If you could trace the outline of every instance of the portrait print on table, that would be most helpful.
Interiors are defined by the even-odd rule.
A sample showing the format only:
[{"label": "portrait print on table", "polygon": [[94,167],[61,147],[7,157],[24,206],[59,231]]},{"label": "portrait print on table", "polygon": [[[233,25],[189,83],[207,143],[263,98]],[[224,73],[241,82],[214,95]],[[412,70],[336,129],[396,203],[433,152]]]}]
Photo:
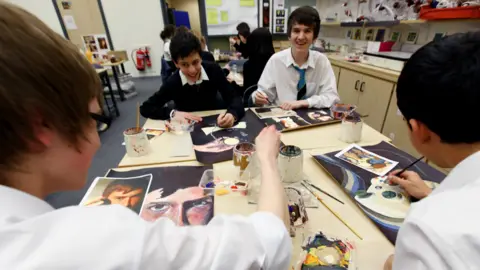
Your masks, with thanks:
[{"label": "portrait print on table", "polygon": [[144,201],[140,215],[144,219],[152,222],[162,217],[168,218],[173,221],[176,225],[182,226],[187,225],[205,225],[213,218],[214,212],[214,189],[204,189],[200,187],[200,181],[203,175],[207,170],[211,170],[212,166],[175,166],[173,167],[161,167],[119,172],[121,171],[110,170],[106,175],[115,177],[128,176],[149,173],[153,176],[151,183]]},{"label": "portrait print on table", "polygon": [[236,123],[234,127],[225,129],[217,126],[217,121],[218,115],[203,117],[202,122],[195,124],[194,130],[190,133],[197,161],[206,164],[211,164],[234,159],[233,158],[233,149],[239,142],[247,142],[254,143],[255,138],[265,126],[252,111],[247,110],[245,116]]},{"label": "portrait print on table", "polygon": [[265,124],[268,125],[275,125],[278,131],[283,131],[297,129],[301,127],[303,127],[311,125],[312,124],[306,121],[302,118],[298,116],[290,116],[288,117],[277,117],[262,119]]},{"label": "portrait print on table", "polygon": [[291,110],[284,110],[279,107],[269,107],[271,108],[265,107],[267,108],[255,108],[254,110],[257,115],[261,119],[276,117],[283,117],[296,116],[297,114],[295,111]]},{"label": "portrait print on table", "polygon": [[337,154],[336,157],[344,161],[375,174],[379,176],[383,176],[393,169],[398,163],[398,162],[385,158],[373,153],[368,151],[357,145],[353,144]]},{"label": "portrait print on table", "polygon": [[[285,111],[280,108],[257,108],[255,110],[261,121],[266,125],[275,125],[280,132],[289,131],[322,125],[337,123],[341,121],[333,118],[329,109],[300,109],[293,111]],[[269,112],[271,111],[266,112],[263,110],[268,110],[270,109],[275,109],[275,111]],[[272,117],[267,117],[270,115],[276,115]]]},{"label": "portrait print on table", "polygon": [[[380,177],[376,174],[368,170],[366,170],[336,157],[340,152],[337,151],[320,155],[315,155],[314,158],[321,167],[353,198],[368,217],[372,219],[386,237],[394,244],[399,229],[404,220],[410,206],[411,200],[404,190],[387,182],[385,177]],[[418,159],[406,153],[385,142],[382,142],[376,145],[364,147],[363,150],[367,151],[387,160],[394,160],[398,162],[396,169],[405,168]],[[433,188],[445,178],[444,174],[435,169],[423,162],[419,162],[409,169],[419,174],[422,179],[427,179],[435,182],[426,181],[426,184]]]},{"label": "portrait print on table", "polygon": [[95,206],[116,204],[124,206],[130,209],[136,213],[140,214],[145,197],[151,183],[152,178],[152,174],[143,174],[145,175],[124,178],[98,177],[93,181],[86,194],[79,205],[86,206]]}]

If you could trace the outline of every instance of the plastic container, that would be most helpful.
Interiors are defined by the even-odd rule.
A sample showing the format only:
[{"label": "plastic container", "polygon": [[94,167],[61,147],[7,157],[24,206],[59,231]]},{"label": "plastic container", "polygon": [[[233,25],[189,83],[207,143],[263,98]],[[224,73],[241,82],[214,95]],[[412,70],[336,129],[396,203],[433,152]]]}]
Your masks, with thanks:
[{"label": "plastic container", "polygon": [[138,128],[130,128],[124,131],[124,139],[126,150],[127,155],[133,157],[138,157],[150,154],[150,143],[147,137],[145,130],[142,128],[136,129]]},{"label": "plastic container", "polygon": [[347,115],[351,114],[356,108],[356,106],[355,105],[345,104],[339,104],[341,103],[333,105],[330,109],[331,111],[331,115],[334,119],[338,119],[336,120],[342,119]]},{"label": "plastic container", "polygon": [[197,123],[194,121],[178,117],[174,117],[169,120],[165,121],[166,130],[169,132],[179,135],[192,132],[194,129],[194,125]]}]

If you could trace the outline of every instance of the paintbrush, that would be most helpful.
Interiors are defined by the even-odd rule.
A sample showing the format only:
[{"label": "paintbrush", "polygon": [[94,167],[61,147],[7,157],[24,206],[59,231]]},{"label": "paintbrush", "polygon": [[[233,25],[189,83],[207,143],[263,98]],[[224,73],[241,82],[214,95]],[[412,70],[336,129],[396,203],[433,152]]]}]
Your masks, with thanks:
[{"label": "paintbrush", "polygon": [[139,132],[140,130],[140,126],[139,128],[140,122],[140,115],[139,102],[137,102],[136,115],[137,113],[136,118],[136,131]]},{"label": "paintbrush", "polygon": [[334,211],[316,194],[304,183],[302,182],[301,184],[326,208],[340,221],[353,233],[361,240],[363,240],[363,238],[347,223]]},{"label": "paintbrush", "polygon": [[264,93],[260,91],[259,91],[266,99],[268,103],[269,106],[272,106],[274,104],[269,100],[268,95],[267,95]]},{"label": "paintbrush", "polygon": [[315,189],[321,192],[331,198],[342,204],[344,204],[344,202],[343,202],[327,192],[318,187],[314,185],[310,182],[308,180],[304,180],[305,184],[306,183]]},{"label": "paintbrush", "polygon": [[424,156],[421,157],[412,163],[408,166],[403,169],[399,172],[395,174],[396,177],[400,177],[401,175],[402,174],[407,170],[413,166],[424,158]]}]

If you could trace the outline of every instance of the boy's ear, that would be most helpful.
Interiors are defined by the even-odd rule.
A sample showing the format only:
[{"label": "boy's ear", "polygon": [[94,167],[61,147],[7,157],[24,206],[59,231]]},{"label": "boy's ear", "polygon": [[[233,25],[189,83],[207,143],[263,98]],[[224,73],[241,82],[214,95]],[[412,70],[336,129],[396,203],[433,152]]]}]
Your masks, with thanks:
[{"label": "boy's ear", "polygon": [[427,143],[432,139],[432,131],[423,123],[415,119],[410,119],[409,121],[410,127],[411,125],[412,138],[414,138],[417,142],[422,144]]},{"label": "boy's ear", "polygon": [[179,65],[176,60],[173,60],[172,58],[172,60],[175,65],[177,69],[180,69]]}]

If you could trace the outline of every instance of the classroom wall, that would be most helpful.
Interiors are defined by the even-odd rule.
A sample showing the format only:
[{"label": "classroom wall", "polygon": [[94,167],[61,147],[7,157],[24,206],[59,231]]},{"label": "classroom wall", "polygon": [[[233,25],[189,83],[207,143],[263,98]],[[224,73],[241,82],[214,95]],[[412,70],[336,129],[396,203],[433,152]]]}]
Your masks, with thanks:
[{"label": "classroom wall", "polygon": [[63,37],[65,37],[62,30],[60,22],[54,8],[53,4],[51,0],[6,0],[6,1],[17,5],[21,7],[34,14],[52,29]]},{"label": "classroom wall", "polygon": [[164,27],[162,11],[159,0],[142,0],[141,5],[128,0],[102,0],[102,3],[106,19],[112,39],[115,50],[126,50],[130,58],[131,52],[136,48],[147,45],[151,47],[150,56],[152,64],[152,68],[145,72],[140,72],[136,70],[132,59],[125,64],[125,69],[135,77],[152,76],[160,76],[161,68],[161,58],[163,54],[163,43],[159,36]]},{"label": "classroom wall", "polygon": [[200,32],[201,32],[200,18],[198,0],[169,0],[168,2],[171,8],[173,8],[180,11],[184,11],[188,12],[190,21],[190,23],[192,30],[196,30]]}]

